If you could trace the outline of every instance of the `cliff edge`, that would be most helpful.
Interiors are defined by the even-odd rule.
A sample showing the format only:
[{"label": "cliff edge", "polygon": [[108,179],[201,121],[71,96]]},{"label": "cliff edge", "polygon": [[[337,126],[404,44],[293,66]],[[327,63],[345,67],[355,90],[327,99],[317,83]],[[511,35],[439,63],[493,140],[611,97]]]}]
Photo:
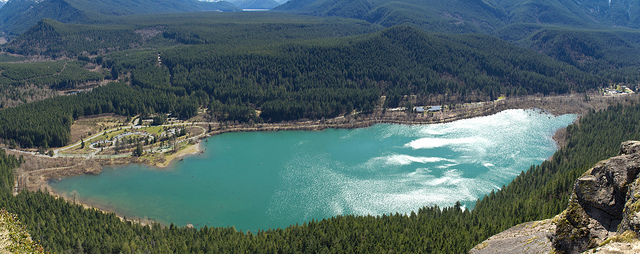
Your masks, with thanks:
[{"label": "cliff edge", "polygon": [[640,240],[638,236],[640,232],[640,179],[638,175],[640,171],[640,141],[628,141],[622,143],[619,155],[603,161],[599,162],[576,180],[570,200],[566,210],[552,219],[548,220],[526,223],[515,226],[486,240],[474,248],[469,252],[474,254],[485,253],[552,253],[640,253]]},{"label": "cliff edge", "polygon": [[9,213],[4,209],[0,209],[0,253],[44,253],[43,248],[31,239],[30,235],[24,227],[19,222],[16,215]]}]

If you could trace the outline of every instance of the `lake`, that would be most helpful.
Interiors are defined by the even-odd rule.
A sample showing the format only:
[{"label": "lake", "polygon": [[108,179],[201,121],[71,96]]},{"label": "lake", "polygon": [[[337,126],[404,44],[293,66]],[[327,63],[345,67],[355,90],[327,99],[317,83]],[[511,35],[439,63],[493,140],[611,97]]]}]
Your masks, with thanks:
[{"label": "lake", "polygon": [[509,183],[522,171],[549,158],[558,149],[551,136],[557,129],[565,127],[576,119],[576,115],[553,116],[538,110],[507,110],[494,115],[456,121],[451,123],[413,126],[390,124],[381,124],[359,129],[329,129],[322,131],[291,131],[228,133],[212,137],[202,144],[205,153],[173,163],[167,170],[136,164],[117,167],[106,167],[101,174],[73,176],[49,183],[57,193],[69,196],[75,194],[77,199],[86,204],[112,211],[129,218],[150,218],[164,224],[225,227],[233,226],[242,231],[275,228],[282,228],[314,219],[328,218],[340,214],[377,215],[393,213],[409,213],[425,206],[453,206],[457,200],[470,209],[477,199]]}]

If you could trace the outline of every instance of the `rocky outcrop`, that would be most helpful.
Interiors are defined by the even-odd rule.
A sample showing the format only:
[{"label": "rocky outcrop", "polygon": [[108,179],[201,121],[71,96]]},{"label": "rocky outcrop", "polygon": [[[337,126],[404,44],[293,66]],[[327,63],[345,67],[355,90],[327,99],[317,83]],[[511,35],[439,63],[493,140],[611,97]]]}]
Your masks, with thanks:
[{"label": "rocky outcrop", "polygon": [[0,253],[44,253],[43,248],[37,243],[33,241],[29,233],[23,225],[18,220],[16,215],[9,213],[3,208],[0,211]]},{"label": "rocky outcrop", "polygon": [[583,253],[613,254],[630,253],[636,254],[640,252],[640,240],[635,232],[631,231],[626,231],[625,233],[617,235],[608,239],[599,247],[589,250]]},{"label": "rocky outcrop", "polygon": [[547,220],[523,223],[504,231],[489,238],[469,251],[470,254],[480,254],[511,253],[549,253],[553,248],[548,236],[555,232],[555,225],[550,218]]},{"label": "rocky outcrop", "polygon": [[566,210],[552,219],[521,224],[513,227],[486,240],[469,252],[474,254],[483,253],[581,253],[587,251],[591,253],[640,253],[640,241],[638,237],[640,230],[640,179],[638,175],[640,171],[640,141],[627,141],[622,144],[618,156],[599,162],[576,180],[571,198]]},{"label": "rocky outcrop", "polygon": [[621,144],[620,155],[598,163],[576,180],[574,190],[567,209],[555,219],[556,231],[551,237],[553,246],[558,252],[569,253],[579,253],[599,246],[604,243],[607,238],[615,236],[629,230],[637,233],[640,228],[640,180],[637,175],[640,171],[640,141],[628,141]]}]

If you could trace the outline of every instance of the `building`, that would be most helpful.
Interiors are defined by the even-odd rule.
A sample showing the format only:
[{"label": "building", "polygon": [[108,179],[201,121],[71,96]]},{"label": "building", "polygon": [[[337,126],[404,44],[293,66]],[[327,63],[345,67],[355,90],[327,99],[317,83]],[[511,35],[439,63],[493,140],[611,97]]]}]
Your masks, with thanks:
[{"label": "building", "polygon": [[436,106],[431,106],[428,110],[428,112],[438,112],[442,110],[442,106],[440,105]]}]

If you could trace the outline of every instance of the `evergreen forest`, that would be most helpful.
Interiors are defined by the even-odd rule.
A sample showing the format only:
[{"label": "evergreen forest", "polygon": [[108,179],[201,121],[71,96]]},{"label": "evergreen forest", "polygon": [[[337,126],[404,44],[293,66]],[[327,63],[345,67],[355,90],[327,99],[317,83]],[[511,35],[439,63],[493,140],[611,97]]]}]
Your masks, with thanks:
[{"label": "evergreen forest", "polygon": [[[198,107],[208,108],[210,116],[219,121],[235,121],[249,123],[331,118],[356,112],[366,114],[371,113],[382,96],[386,97],[383,108],[404,107],[406,95],[415,95],[420,104],[447,104],[493,100],[501,96],[543,95],[582,92],[599,88],[611,81],[562,62],[486,35],[458,35],[428,34],[409,26],[399,26],[368,34],[337,38],[305,40],[308,35],[302,32],[300,41],[293,43],[267,43],[251,47],[212,43],[176,46],[157,50],[129,49],[90,58],[82,55],[77,57],[111,71],[104,73],[86,72],[75,79],[90,79],[94,75],[124,82],[130,86],[107,85],[89,93],[52,98],[45,101],[0,111],[0,137],[13,146],[26,147],[59,147],[67,144],[70,124],[79,117],[103,113],[115,113],[125,116],[160,112],[170,113],[185,120],[194,115]],[[74,85],[70,80],[65,83],[50,82],[52,87]],[[144,94],[144,100],[131,100],[136,94]],[[209,36],[196,36],[205,41],[209,41]],[[45,117],[33,117],[49,110]],[[318,29],[322,31],[327,28],[323,23]],[[43,20],[38,26],[51,23]],[[74,65],[66,64],[68,70]]]},{"label": "evergreen forest", "polygon": [[412,214],[392,214],[377,216],[361,216],[347,215],[307,222],[300,225],[292,225],[284,229],[273,229],[256,232],[240,232],[232,228],[215,228],[205,227],[198,229],[155,224],[146,226],[122,221],[113,214],[84,208],[41,192],[22,191],[16,196],[12,196],[13,170],[24,160],[0,151],[0,207],[5,207],[7,211],[18,215],[19,219],[46,250],[54,253],[71,252],[98,253],[244,253],[338,252],[377,253],[383,252],[420,253],[463,253],[488,237],[519,223],[552,217],[565,209],[575,179],[600,160],[617,155],[621,141],[640,139],[640,104],[636,100],[629,106],[616,105],[599,112],[592,111],[567,128],[568,136],[567,145],[556,152],[550,160],[525,170],[511,183],[477,201],[474,210],[462,210],[460,206],[448,207],[425,207]]},{"label": "evergreen forest", "polygon": [[[292,0],[268,12],[247,13],[229,2],[201,2],[189,0],[143,1],[99,0],[51,0],[33,1],[11,0],[0,10],[0,31],[8,42],[0,46],[0,141],[4,147],[33,150],[67,146],[71,140],[71,127],[79,118],[109,113],[124,117],[170,115],[183,120],[193,119],[200,109],[206,111],[204,118],[221,124],[293,123],[297,121],[366,116],[375,111],[417,105],[450,105],[492,101],[506,97],[565,95],[594,91],[606,87],[623,85],[636,90],[640,80],[640,42],[638,0],[609,2],[553,0],[544,1],[504,0],[463,1],[403,0],[396,1],[364,0],[343,1],[313,0]],[[376,216],[342,215],[278,229],[244,232],[231,228],[191,228],[157,224],[143,225],[120,220],[115,214],[85,208],[41,192],[23,191],[13,196],[14,170],[25,162],[24,157],[16,157],[0,149],[0,208],[17,215],[35,240],[51,253],[384,253],[464,253],[488,237],[520,223],[553,217],[565,209],[575,179],[598,161],[616,155],[621,142],[640,138],[640,102],[628,98],[624,105],[613,105],[605,110],[588,112],[567,128],[567,142],[549,160],[525,170],[510,183],[478,200],[473,209],[463,209],[459,203],[452,207],[424,207],[410,214],[388,214]]]}]

